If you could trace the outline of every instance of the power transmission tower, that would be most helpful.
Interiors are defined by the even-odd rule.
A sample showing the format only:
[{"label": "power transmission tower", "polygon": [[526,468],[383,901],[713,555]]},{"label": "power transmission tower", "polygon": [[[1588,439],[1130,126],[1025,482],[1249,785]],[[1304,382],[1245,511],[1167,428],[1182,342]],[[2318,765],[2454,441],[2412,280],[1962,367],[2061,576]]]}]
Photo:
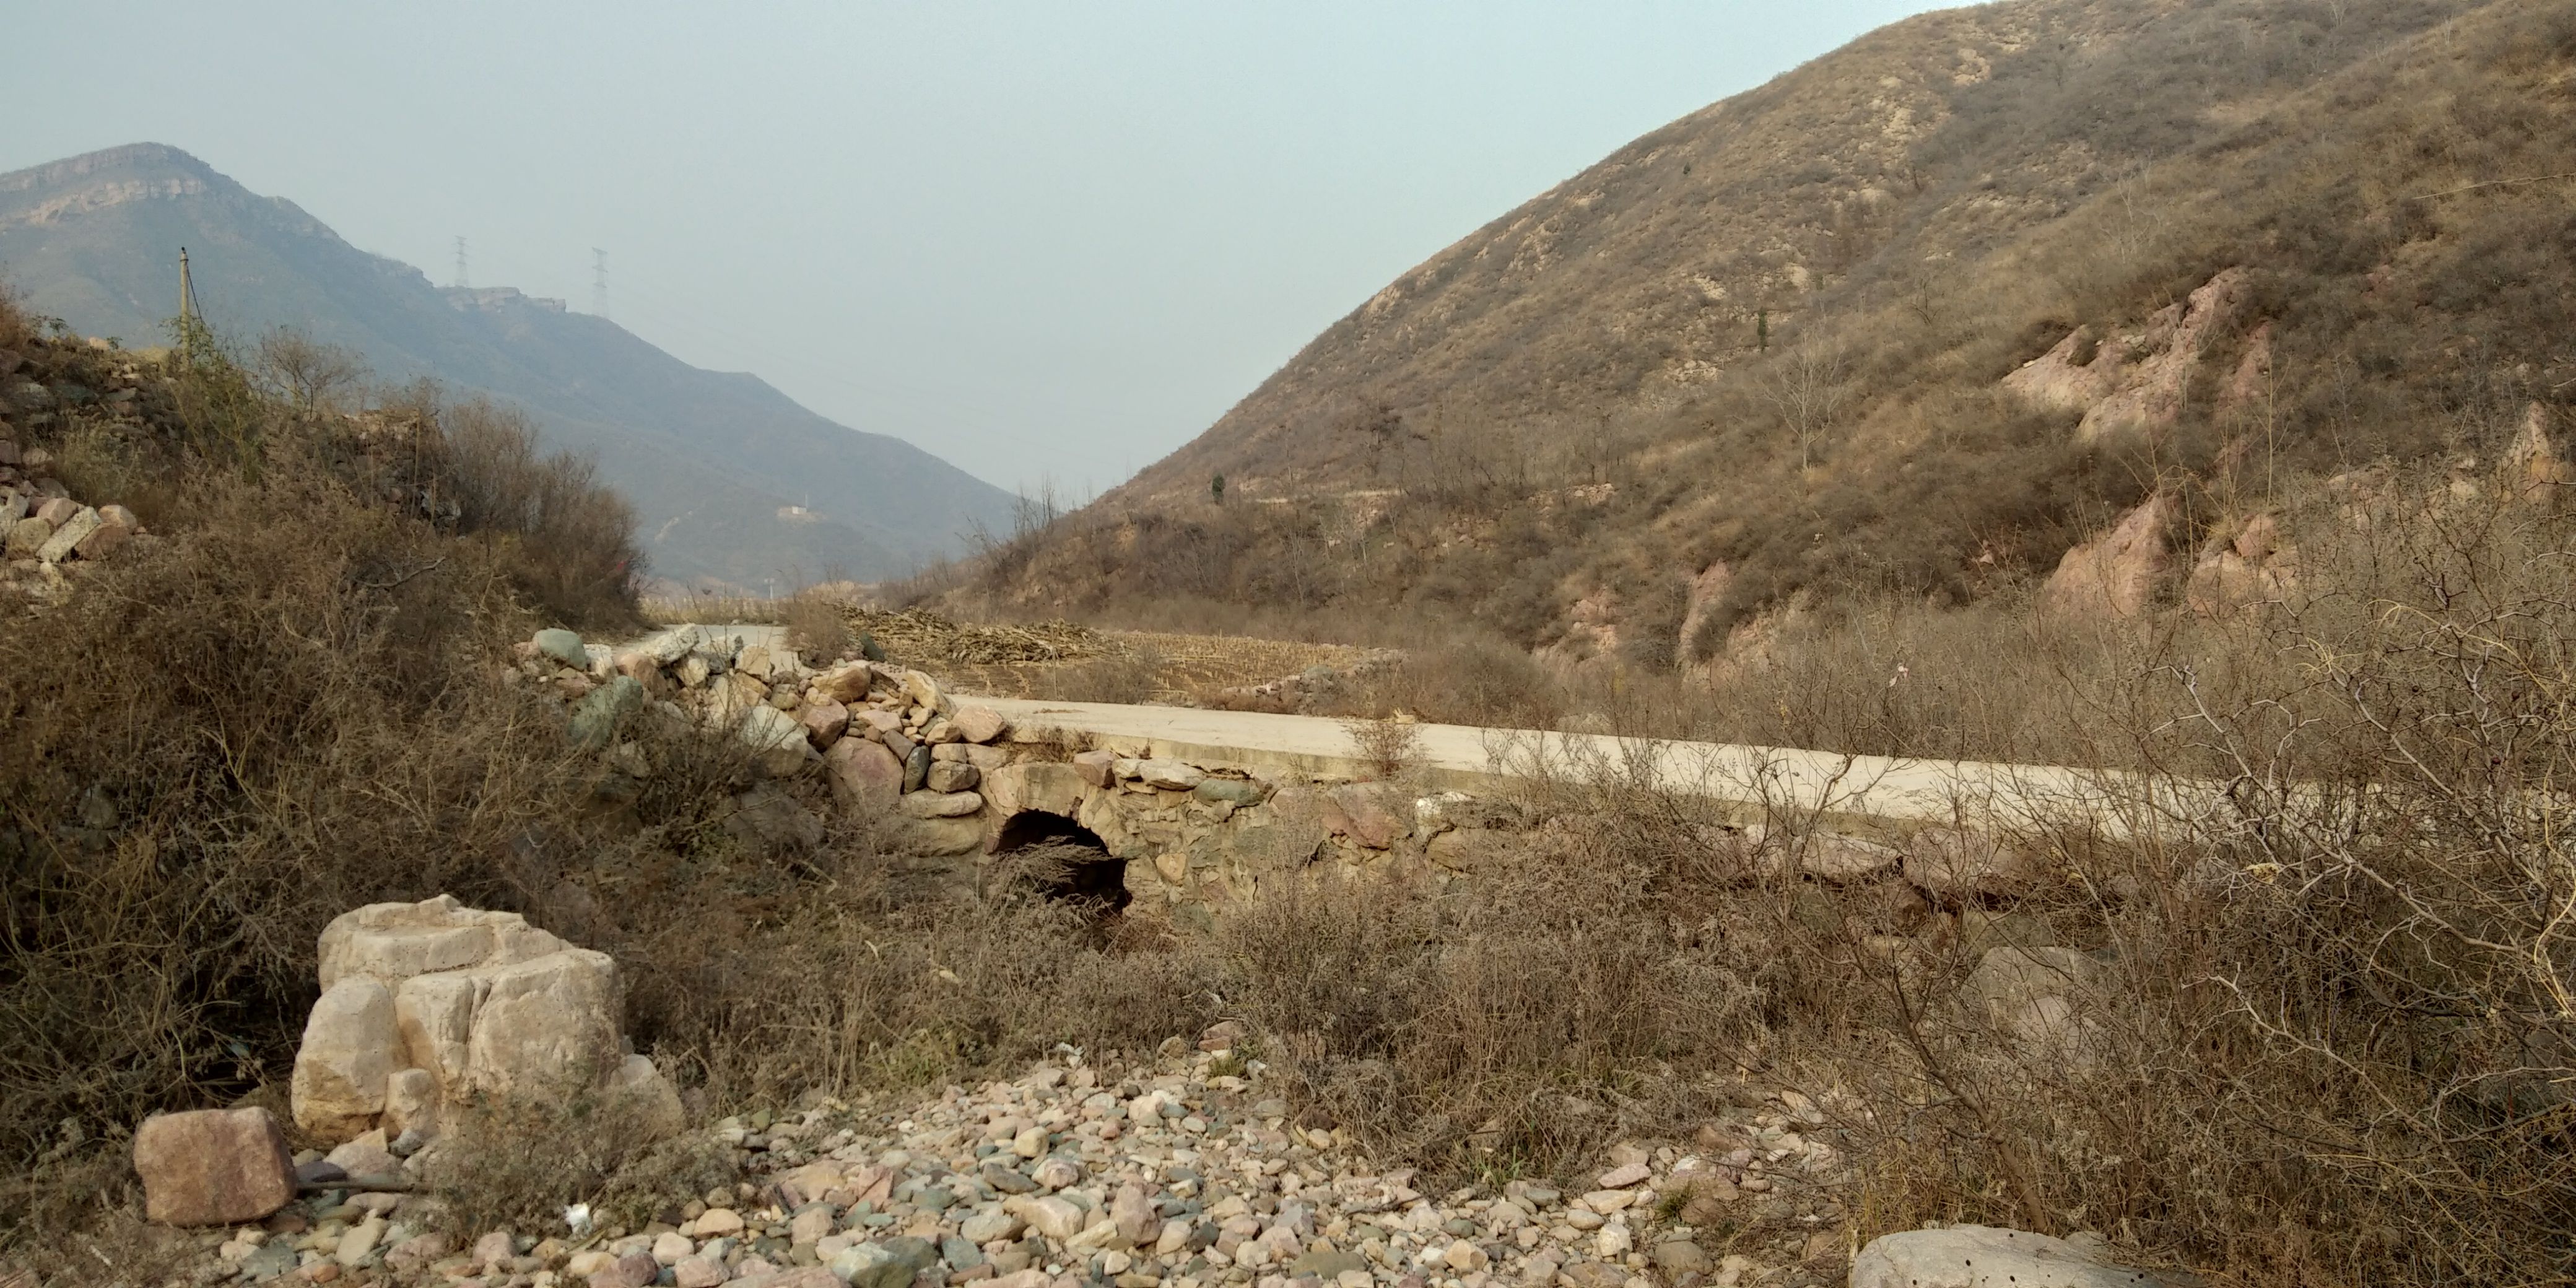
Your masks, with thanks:
[{"label": "power transmission tower", "polygon": [[594,248],[594,279],[592,291],[592,311],[594,315],[603,319],[608,316],[608,288],[604,249]]},{"label": "power transmission tower", "polygon": [[455,237],[455,262],[454,287],[461,289],[469,286],[468,269],[467,240],[462,234]]}]

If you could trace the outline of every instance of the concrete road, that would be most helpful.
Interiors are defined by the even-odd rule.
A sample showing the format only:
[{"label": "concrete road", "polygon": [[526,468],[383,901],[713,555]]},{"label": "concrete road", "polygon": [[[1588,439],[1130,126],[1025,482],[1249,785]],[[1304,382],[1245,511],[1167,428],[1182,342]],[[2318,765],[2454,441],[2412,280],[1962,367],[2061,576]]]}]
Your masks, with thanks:
[{"label": "concrete road", "polygon": [[[1412,763],[1415,774],[1433,788],[1483,792],[1535,782],[1699,795],[1744,818],[1822,819],[1905,828],[1934,822],[1998,828],[2062,823],[2081,818],[2111,834],[2125,834],[2145,784],[2131,776],[2058,767],[1860,756],[1798,749],[1420,723]],[[1158,706],[961,696],[1008,716],[1021,740],[1043,739],[1050,733],[1128,754],[1327,778],[1361,779],[1375,774],[1343,721],[1331,718]],[[2224,805],[2215,785],[2164,779],[2154,785],[2159,808],[2203,810]],[[744,645],[775,645],[787,631],[775,623],[695,627],[705,633],[737,636]],[[673,625],[646,641],[686,628]]]},{"label": "concrete road", "polygon": [[[1619,787],[1703,796],[1748,817],[1871,819],[1893,824],[1956,823],[1988,826],[2116,817],[2113,801],[2136,787],[2111,776],[2063,768],[1845,755],[1804,750],[1420,723],[1414,763],[1433,786],[1486,792],[1509,780]],[[1024,740],[1057,730],[1129,754],[1168,757],[1207,767],[1226,765],[1335,777],[1366,777],[1370,770],[1344,722],[1329,718],[1169,707],[960,697],[1001,711]]]}]

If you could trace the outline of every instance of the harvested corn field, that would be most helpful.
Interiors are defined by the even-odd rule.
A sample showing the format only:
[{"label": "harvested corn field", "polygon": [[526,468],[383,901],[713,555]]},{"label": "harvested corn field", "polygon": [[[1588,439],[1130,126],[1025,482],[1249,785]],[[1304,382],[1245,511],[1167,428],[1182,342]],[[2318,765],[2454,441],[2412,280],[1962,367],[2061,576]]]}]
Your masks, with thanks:
[{"label": "harvested corn field", "polygon": [[1323,692],[1379,668],[1393,654],[1350,646],[1228,636],[1102,630],[1062,621],[1027,624],[964,625],[920,608],[900,612],[853,607],[844,614],[853,635],[872,640],[887,660],[922,669],[961,691],[1001,696],[1082,701],[1154,702],[1184,705],[1297,709],[1299,695]]},{"label": "harvested corn field", "polygon": [[843,613],[853,635],[876,643],[889,659],[927,668],[930,663],[977,665],[1066,661],[1099,656],[1104,652],[1102,633],[1071,622],[1055,621],[1024,625],[978,625],[957,623],[943,616],[917,608],[899,612],[853,606]]}]

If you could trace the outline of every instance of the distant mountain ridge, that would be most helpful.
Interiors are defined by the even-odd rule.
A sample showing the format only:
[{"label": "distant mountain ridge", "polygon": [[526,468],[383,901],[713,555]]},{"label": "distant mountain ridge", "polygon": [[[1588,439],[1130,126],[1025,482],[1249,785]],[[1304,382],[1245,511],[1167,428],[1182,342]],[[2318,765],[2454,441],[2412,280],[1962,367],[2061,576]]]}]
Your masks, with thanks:
[{"label": "distant mountain ridge", "polygon": [[1014,499],[901,439],[849,429],[808,410],[754,375],[695,369],[610,322],[510,288],[438,288],[416,268],[357,249],[288,199],[256,195],[181,149],[144,142],[0,175],[0,274],[30,310],[135,346],[159,342],[176,307],[175,253],[187,245],[200,304],[213,324],[238,341],[282,325],[361,354],[383,380],[431,377],[461,393],[481,391],[521,405],[537,419],[547,446],[593,452],[604,477],[635,502],[656,575],[696,584],[755,589],[823,578],[883,579],[963,550],[976,528],[1007,529]]}]

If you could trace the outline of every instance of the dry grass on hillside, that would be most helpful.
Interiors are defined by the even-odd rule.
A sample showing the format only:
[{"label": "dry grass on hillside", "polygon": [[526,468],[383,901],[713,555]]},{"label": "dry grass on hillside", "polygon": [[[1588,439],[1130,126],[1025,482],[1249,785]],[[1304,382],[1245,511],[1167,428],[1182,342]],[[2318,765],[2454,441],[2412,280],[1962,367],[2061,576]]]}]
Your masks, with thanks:
[{"label": "dry grass on hillside", "polygon": [[[2481,4],[2476,0],[2388,0],[2368,6],[2228,0],[2179,7],[2146,0],[2060,0],[1925,13],[1879,30],[1756,89],[1652,131],[1432,256],[1328,329],[1201,438],[1115,494],[1123,499],[1205,497],[1212,473],[1224,472],[1238,495],[1281,495],[1406,484],[1425,453],[1476,444],[1496,466],[1561,449],[1615,452],[1628,420],[1701,395],[1714,374],[1757,364],[1765,316],[1774,350],[1812,317],[1877,306],[1948,312],[1991,255],[2117,188],[2147,166],[2179,159],[2205,172],[2243,146],[2230,126]],[[2109,275],[2132,270],[2135,233],[2088,247]],[[2024,316],[1959,310],[2012,343]],[[1874,344],[1847,345],[1847,376],[1864,376]]]},{"label": "dry grass on hillside", "polygon": [[[2087,682],[2096,755],[2227,781],[2231,812],[2181,816],[2134,798],[2130,845],[2065,833],[2021,836],[2069,880],[2021,898],[1930,907],[1900,884],[1765,880],[1734,864],[1696,802],[1630,790],[1624,765],[1577,767],[1522,806],[1564,822],[1444,892],[1407,899],[1276,896],[1226,930],[1235,998],[1309,1095],[1383,1149],[1454,1176],[1552,1169],[1619,1133],[1680,1135],[1750,1067],[1760,1082],[1818,1089],[1852,1145],[1853,1177],[1833,1195],[1856,1240],[1929,1220],[1976,1220],[2060,1233],[2092,1227],[2146,1253],[2257,1282],[2546,1283],[2576,1270],[2576,1167],[2564,1152],[2576,1059],[2563,1016],[2576,976],[2559,913],[2576,896],[2553,784],[2576,769],[2562,566],[2576,538],[2566,519],[2490,503],[2460,505],[2411,494],[2373,512],[2374,526],[2278,607],[2237,617],[2182,651],[2128,655]],[[2074,949],[2070,1019],[2044,1026],[1955,997],[1987,949],[2005,941]],[[1770,822],[1794,835],[1811,821],[1783,805]]]},{"label": "dry grass on hillside", "polygon": [[1227,689],[1264,683],[1322,667],[1338,672],[1362,669],[1374,660],[1366,650],[1345,646],[1231,634],[1105,629],[1064,621],[1028,623],[961,623],[917,606],[899,611],[854,608],[847,613],[851,631],[872,638],[892,661],[921,668],[966,692],[1016,697],[1135,702],[1205,702]]},{"label": "dry grass on hillside", "polygon": [[659,625],[695,623],[724,624],[762,623],[766,624],[783,622],[790,600],[774,597],[689,593],[645,595],[640,602],[640,611],[649,622]]}]

